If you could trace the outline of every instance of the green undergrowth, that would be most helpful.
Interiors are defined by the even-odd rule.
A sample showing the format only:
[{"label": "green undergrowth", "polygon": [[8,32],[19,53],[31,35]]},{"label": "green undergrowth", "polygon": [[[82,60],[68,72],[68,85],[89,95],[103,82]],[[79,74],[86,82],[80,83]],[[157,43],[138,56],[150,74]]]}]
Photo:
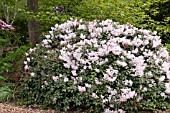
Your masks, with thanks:
[{"label": "green undergrowth", "polygon": [[23,57],[25,53],[29,48],[29,47],[25,45],[26,46],[22,46],[20,47],[15,51],[14,51],[7,53],[6,54],[4,57],[0,58],[0,72],[2,73],[6,72],[7,73],[11,72],[15,70],[15,71],[18,70],[19,68],[17,69],[17,67],[14,67],[21,64],[23,60]]}]

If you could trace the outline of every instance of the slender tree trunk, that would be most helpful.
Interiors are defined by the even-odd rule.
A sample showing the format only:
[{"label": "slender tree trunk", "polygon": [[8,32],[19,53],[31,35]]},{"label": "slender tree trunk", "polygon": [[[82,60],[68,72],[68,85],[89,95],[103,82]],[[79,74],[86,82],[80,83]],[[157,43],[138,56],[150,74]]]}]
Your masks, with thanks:
[{"label": "slender tree trunk", "polygon": [[[39,38],[40,34],[39,24],[38,20],[34,19],[32,19],[30,20],[29,18],[28,25],[29,39],[34,46],[40,42]],[[38,0],[27,0],[27,3],[28,11],[34,12],[35,16],[37,14],[38,10]]]}]

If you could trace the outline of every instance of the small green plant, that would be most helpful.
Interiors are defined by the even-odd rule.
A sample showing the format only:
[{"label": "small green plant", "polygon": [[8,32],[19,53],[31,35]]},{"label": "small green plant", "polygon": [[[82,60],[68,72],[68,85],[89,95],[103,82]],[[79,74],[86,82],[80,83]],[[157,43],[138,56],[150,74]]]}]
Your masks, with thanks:
[{"label": "small green plant", "polygon": [[4,77],[0,75],[0,81],[5,80],[5,77]]},{"label": "small green plant", "polygon": [[0,82],[6,79],[5,78],[5,77],[1,75],[0,76]]},{"label": "small green plant", "polygon": [[10,84],[5,82],[6,78],[4,76],[0,76],[0,102],[7,101],[13,98],[14,98],[14,92],[11,88],[14,86]]},{"label": "small green plant", "polygon": [[0,38],[0,50],[8,41],[7,40],[2,38],[1,36]]},{"label": "small green plant", "polygon": [[5,87],[0,87],[0,102],[7,101],[13,98],[14,98],[14,94],[13,90],[9,89],[11,88]]}]

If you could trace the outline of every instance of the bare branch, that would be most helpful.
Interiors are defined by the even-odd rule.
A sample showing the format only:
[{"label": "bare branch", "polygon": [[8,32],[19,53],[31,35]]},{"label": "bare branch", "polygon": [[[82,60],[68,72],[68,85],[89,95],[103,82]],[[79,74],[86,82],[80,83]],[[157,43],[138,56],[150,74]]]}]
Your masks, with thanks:
[{"label": "bare branch", "polygon": [[18,1],[19,0],[16,0],[15,9],[13,19],[11,23],[11,26],[14,22],[18,11],[18,3],[17,5]]}]

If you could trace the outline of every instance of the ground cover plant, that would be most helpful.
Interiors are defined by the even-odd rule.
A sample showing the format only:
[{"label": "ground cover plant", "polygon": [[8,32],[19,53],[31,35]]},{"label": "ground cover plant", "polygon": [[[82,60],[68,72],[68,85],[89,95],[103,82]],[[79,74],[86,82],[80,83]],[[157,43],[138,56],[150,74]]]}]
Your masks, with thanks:
[{"label": "ground cover plant", "polygon": [[147,30],[137,28],[128,23],[123,25],[120,24],[111,20],[106,20],[102,21],[96,20],[88,22],[81,20],[71,19],[60,25],[56,24],[51,30],[48,35],[46,35],[42,42],[35,47],[30,49],[26,54],[26,59],[24,62],[24,67],[25,71],[20,82],[23,89],[20,94],[26,104],[38,104],[55,109],[59,112],[63,110],[65,111],[74,110],[81,111],[86,110],[89,112],[109,112],[120,113],[144,110],[148,110],[165,109],[170,108],[169,102],[170,100],[170,65],[168,51],[162,46],[160,37],[156,35],[156,32],[151,32]]}]

